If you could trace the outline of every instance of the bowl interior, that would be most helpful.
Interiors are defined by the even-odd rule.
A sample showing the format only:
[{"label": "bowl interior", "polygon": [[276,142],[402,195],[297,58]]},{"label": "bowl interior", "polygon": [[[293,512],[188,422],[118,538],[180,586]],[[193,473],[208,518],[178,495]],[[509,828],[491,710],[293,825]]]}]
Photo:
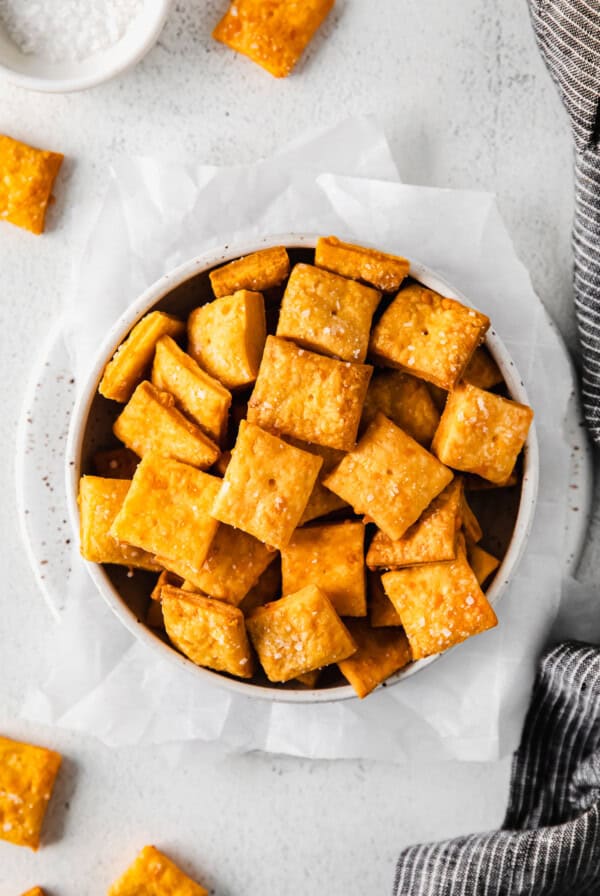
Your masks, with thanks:
[{"label": "bowl interior", "polygon": [[[340,675],[328,670],[320,680],[319,689],[312,691],[294,684],[272,685],[263,675],[248,683],[195,666],[170,646],[166,638],[140,624],[145,617],[155,575],[136,570],[132,575],[122,567],[88,564],[92,578],[111,607],[130,630],[196,675],[209,676],[214,682],[250,695],[271,699],[299,702],[311,702],[354,697],[354,692]],[[81,474],[93,473],[92,458],[95,452],[118,445],[111,429],[117,412],[115,404],[98,395],[97,384],[104,365],[139,317],[153,309],[162,310],[184,318],[195,308],[213,298],[208,271],[218,265],[213,262],[210,267],[197,267],[186,276],[172,275],[173,287],[166,282],[158,294],[137,309],[139,313],[125,324],[105,350],[95,378],[85,389],[81,399],[88,402],[79,416],[76,409],[72,425],[79,431],[71,438],[72,446],[71,467],[67,476],[70,501],[75,523],[77,483]],[[522,480],[513,488],[469,492],[469,500],[486,533],[481,545],[503,561],[486,592],[492,604],[497,600],[522,552],[532,519],[537,484],[535,435],[532,429],[522,459]],[[527,403],[525,391],[511,360],[495,332],[490,330],[486,344],[500,367],[506,382],[505,394]],[[468,302],[425,268],[413,264],[410,274],[432,288]],[[409,665],[387,681],[388,686],[405,678],[437,659],[431,657]],[[312,261],[312,249],[288,247],[292,263]],[[268,297],[267,305],[276,310],[279,296],[276,291]],[[272,328],[277,320],[266,315]],[[245,252],[238,252],[227,257],[232,258]],[[302,240],[305,247],[310,241]]]},{"label": "bowl interior", "polygon": [[82,60],[67,60],[56,62],[34,54],[23,53],[10,38],[0,18],[0,69],[18,85],[38,90],[63,91],[82,89],[114,76],[139,60],[157,39],[171,4],[171,0],[144,0],[142,8],[117,43]]}]

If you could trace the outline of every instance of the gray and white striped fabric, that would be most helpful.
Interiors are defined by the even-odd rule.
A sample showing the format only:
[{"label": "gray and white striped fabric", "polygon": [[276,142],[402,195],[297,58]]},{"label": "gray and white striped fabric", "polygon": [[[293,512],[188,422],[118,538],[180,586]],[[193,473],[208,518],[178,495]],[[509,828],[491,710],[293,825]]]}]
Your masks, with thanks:
[{"label": "gray and white striped fabric", "polygon": [[519,749],[514,759],[508,812],[501,830],[438,843],[415,846],[404,851],[399,858],[394,887],[394,896],[549,896],[597,896],[600,892],[600,648],[568,641],[549,650],[541,661]]},{"label": "gray and white striped fabric", "polygon": [[576,195],[573,234],[575,307],[583,359],[582,388],[585,413],[590,432],[595,442],[600,445],[600,0],[530,0],[532,22],[541,51],[551,75],[557,86],[570,119],[575,143],[575,169]]}]

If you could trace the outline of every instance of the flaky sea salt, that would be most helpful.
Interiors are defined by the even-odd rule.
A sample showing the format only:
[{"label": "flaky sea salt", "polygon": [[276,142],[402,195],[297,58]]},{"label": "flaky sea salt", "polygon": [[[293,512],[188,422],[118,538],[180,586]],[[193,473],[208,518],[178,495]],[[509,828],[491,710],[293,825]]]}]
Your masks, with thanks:
[{"label": "flaky sea salt", "polygon": [[80,61],[109,48],[121,39],[134,19],[143,9],[143,0],[0,0],[0,19],[9,37],[23,53],[35,55],[53,62]]}]

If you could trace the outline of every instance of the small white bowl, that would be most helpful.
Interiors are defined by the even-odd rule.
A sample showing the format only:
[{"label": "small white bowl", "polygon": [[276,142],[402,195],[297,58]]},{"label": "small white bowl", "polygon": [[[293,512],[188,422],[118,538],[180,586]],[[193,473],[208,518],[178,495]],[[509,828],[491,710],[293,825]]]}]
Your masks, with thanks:
[{"label": "small white bowl", "polygon": [[32,54],[25,54],[11,41],[0,19],[0,73],[17,86],[36,91],[54,93],[66,93],[90,88],[114,78],[139,62],[156,43],[174,0],[144,0],[143,8],[117,43],[81,61],[54,62]]},{"label": "small white bowl", "polygon": [[[284,234],[245,244],[238,244],[211,251],[186,263],[161,278],[133,302],[115,323],[100,346],[87,377],[80,387],[69,430],[66,453],[66,487],[69,516],[76,538],[79,532],[78,487],[85,454],[102,447],[115,414],[114,403],[98,397],[97,388],[106,364],[137,321],[155,307],[181,315],[212,298],[207,271],[243,255],[275,245],[285,245],[290,251],[315,249],[317,236],[310,234]],[[83,560],[98,590],[110,608],[130,632],[159,656],[178,665],[199,679],[246,696],[280,702],[311,703],[345,700],[356,696],[350,685],[341,684],[314,690],[289,685],[284,688],[243,682],[195,665],[146,626],[126,602],[103,566]],[[539,458],[535,425],[532,425],[524,450],[523,474],[518,509],[510,522],[512,534],[501,564],[486,592],[489,602],[496,604],[509,583],[525,548],[532,524],[537,500]],[[511,397],[524,404],[529,404],[525,387],[507,349],[491,327],[486,337],[486,345],[499,366]],[[425,266],[411,262],[410,275],[429,288],[470,305],[474,304]],[[387,680],[387,686],[398,683],[435,661],[437,655],[413,663]],[[133,580],[123,579],[123,586],[129,588],[133,606],[147,604],[148,592],[135,594],[135,575]]]}]

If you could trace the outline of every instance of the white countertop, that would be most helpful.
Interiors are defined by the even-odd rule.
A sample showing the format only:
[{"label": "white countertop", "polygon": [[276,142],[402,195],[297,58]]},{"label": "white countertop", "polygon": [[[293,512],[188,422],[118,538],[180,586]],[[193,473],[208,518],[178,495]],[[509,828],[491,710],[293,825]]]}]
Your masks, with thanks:
[{"label": "white countertop", "polygon": [[[387,129],[403,179],[415,183],[493,191],[534,284],[570,345],[574,346],[569,239],[572,193],[570,137],[561,106],[535,47],[524,0],[464,0],[458,5],[439,0],[341,0],[296,74],[281,83],[210,39],[210,29],[226,5],[225,0],[178,0],[157,48],[132,72],[109,85],[71,96],[36,95],[0,83],[0,131],[67,155],[45,237],[36,238],[4,224],[0,239],[2,412],[0,416],[0,551],[3,571],[0,666],[0,731],[56,747],[66,758],[47,824],[47,844],[37,855],[0,842],[0,891],[11,896],[39,883],[52,896],[98,896],[145,844],[153,841],[220,896],[346,896],[390,893],[395,857],[404,844],[498,825],[505,807],[510,761],[481,765],[450,762],[404,765],[364,762],[311,762],[257,755],[223,758],[200,753],[179,763],[157,750],[110,751],[92,740],[26,725],[17,718],[25,688],[39,680],[44,645],[52,635],[51,621],[30,572],[17,528],[13,482],[15,430],[30,364],[58,310],[81,233],[81,209],[102,194],[108,166],[117,155],[147,153],[194,157],[213,164],[247,162],[267,154],[311,125],[327,124],[352,113],[376,113]],[[587,581],[600,558],[600,519],[596,516],[581,575]]]}]

